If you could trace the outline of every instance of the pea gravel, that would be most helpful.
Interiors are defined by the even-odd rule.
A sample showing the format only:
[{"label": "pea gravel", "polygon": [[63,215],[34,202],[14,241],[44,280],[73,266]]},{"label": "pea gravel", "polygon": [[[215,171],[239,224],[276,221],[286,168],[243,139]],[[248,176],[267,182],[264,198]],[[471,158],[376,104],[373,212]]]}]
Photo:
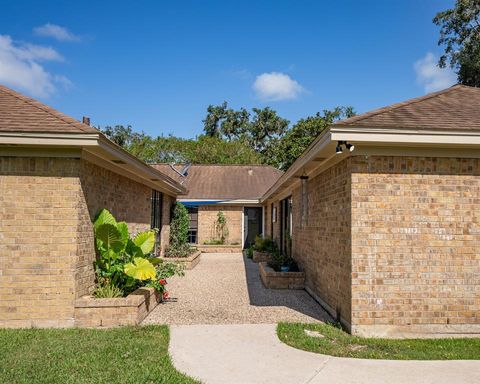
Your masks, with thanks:
[{"label": "pea gravel", "polygon": [[327,313],[304,290],[276,290],[266,289],[261,282],[258,270],[258,265],[238,252],[227,254],[202,254],[200,263],[192,270],[186,271],[186,275],[181,278],[176,277],[169,280],[168,289],[171,298],[156,307],[148,317],[144,320],[143,324],[164,324],[177,325],[200,324],[239,324],[276,323],[281,321],[302,322],[315,322],[331,320]]}]

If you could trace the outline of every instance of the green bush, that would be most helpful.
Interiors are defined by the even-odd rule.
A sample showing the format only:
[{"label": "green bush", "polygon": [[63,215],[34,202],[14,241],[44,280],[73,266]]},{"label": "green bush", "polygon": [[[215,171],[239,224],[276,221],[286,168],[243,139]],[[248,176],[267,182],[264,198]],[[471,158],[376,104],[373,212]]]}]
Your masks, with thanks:
[{"label": "green bush", "polygon": [[281,270],[281,267],[289,267],[290,272],[291,271],[298,271],[298,267],[297,264],[294,259],[287,255],[283,253],[277,249],[276,251],[271,253],[270,256],[268,263],[267,261],[268,266],[275,270],[277,272]]},{"label": "green bush", "polygon": [[247,258],[251,259],[253,258],[253,254],[254,248],[255,247],[251,246],[246,249]]},{"label": "green bush", "polygon": [[263,252],[272,253],[276,252],[278,250],[278,246],[277,245],[273,239],[269,237],[265,237],[257,236],[255,240],[254,249],[255,250],[259,252]]},{"label": "green bush", "polygon": [[173,217],[170,226],[170,242],[165,254],[166,257],[188,257],[196,249],[188,244],[189,217],[188,212],[184,205],[178,202],[177,201],[173,213]]}]

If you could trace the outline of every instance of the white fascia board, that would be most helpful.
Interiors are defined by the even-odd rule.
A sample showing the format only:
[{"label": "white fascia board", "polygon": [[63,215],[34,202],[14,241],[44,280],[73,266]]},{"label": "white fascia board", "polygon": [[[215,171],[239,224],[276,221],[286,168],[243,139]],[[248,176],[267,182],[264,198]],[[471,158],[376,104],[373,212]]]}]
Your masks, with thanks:
[{"label": "white fascia board", "polygon": [[433,146],[440,146],[444,147],[453,146],[476,146],[480,145],[480,133],[468,131],[452,131],[412,130],[368,128],[359,128],[341,127],[339,128],[331,128],[331,137],[333,141],[346,141],[354,143],[374,143],[388,145],[401,145],[406,144],[410,145]]},{"label": "white fascia board", "polygon": [[99,134],[66,134],[44,133],[30,133],[8,132],[0,132],[0,144],[7,145],[44,146],[60,146],[73,147],[96,146],[99,138]]}]

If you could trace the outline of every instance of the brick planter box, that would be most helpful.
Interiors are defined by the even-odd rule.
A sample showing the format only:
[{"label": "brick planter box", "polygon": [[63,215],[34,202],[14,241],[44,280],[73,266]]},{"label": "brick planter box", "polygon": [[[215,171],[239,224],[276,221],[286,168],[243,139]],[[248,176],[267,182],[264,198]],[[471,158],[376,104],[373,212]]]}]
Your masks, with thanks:
[{"label": "brick planter box", "polygon": [[110,327],[132,325],[138,325],[157,305],[162,299],[162,295],[157,292],[152,288],[143,287],[136,290],[126,297],[122,298],[95,298],[91,296],[85,296],[75,301],[75,326],[80,327]]},{"label": "brick planter box", "polygon": [[261,262],[267,262],[270,258],[270,254],[266,252],[262,252],[256,251],[254,249],[252,259],[253,261],[258,263]]},{"label": "brick planter box", "polygon": [[203,253],[241,253],[242,251],[242,246],[240,245],[196,245],[197,248]]},{"label": "brick planter box", "polygon": [[188,257],[183,258],[171,257],[162,257],[162,261],[163,260],[167,262],[171,262],[181,264],[183,264],[187,270],[193,269],[200,261],[201,251],[197,251]]},{"label": "brick planter box", "polygon": [[275,289],[304,289],[305,283],[305,272],[277,272],[268,266],[266,262],[260,262],[259,265],[259,270],[262,281],[266,288]]}]

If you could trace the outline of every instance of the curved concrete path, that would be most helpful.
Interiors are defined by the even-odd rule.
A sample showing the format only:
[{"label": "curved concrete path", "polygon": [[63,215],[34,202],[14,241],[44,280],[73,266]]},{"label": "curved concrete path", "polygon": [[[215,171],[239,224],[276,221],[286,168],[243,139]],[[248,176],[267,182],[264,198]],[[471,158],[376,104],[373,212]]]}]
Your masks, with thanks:
[{"label": "curved concrete path", "polygon": [[177,369],[208,384],[308,384],[334,383],[351,384],[434,384],[475,384],[480,383],[480,361],[407,361],[369,360],[332,357],[298,350],[281,343],[276,334],[276,324],[234,324],[232,325],[183,325],[171,326],[170,354]]}]

